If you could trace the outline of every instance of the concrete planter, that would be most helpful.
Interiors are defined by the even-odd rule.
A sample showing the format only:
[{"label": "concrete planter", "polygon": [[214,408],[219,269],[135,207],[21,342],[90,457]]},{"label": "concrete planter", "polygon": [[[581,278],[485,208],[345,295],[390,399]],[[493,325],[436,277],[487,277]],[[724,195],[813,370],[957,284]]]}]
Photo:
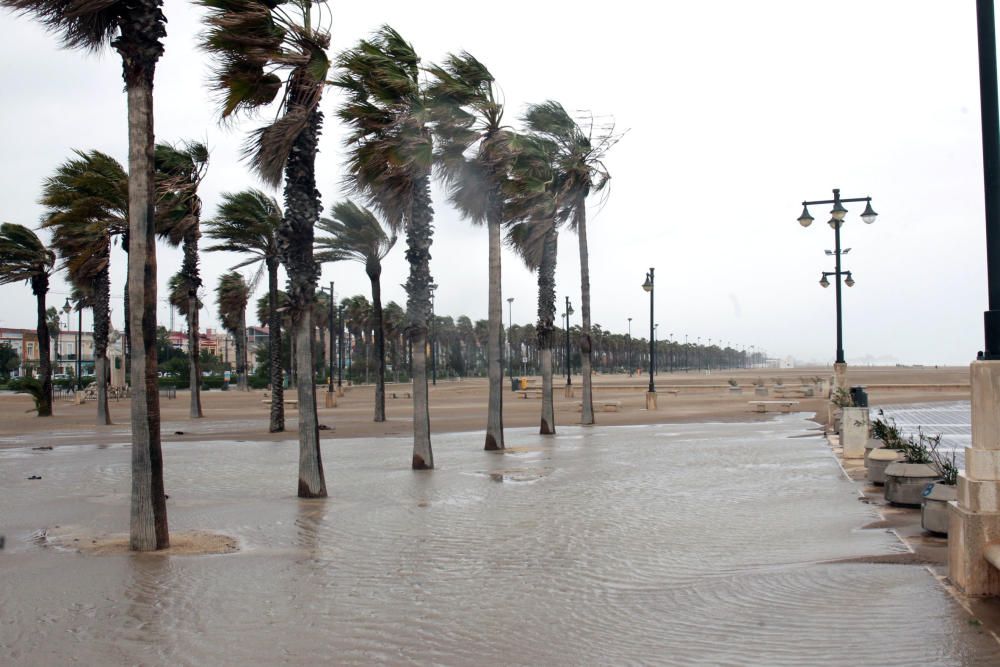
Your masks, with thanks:
[{"label": "concrete planter", "polygon": [[865,468],[869,468],[869,459],[872,451],[884,448],[884,443],[882,440],[874,438],[869,438],[865,446],[864,464]]},{"label": "concrete planter", "polygon": [[755,396],[768,396],[768,391],[767,387],[763,386],[755,386],[754,392]]},{"label": "concrete planter", "polygon": [[875,485],[880,486],[885,484],[885,472],[888,465],[898,462],[903,461],[903,455],[901,451],[893,449],[882,449],[874,449],[870,454],[868,460],[868,481]]},{"label": "concrete planter", "polygon": [[742,394],[742,388],[738,386],[730,386],[728,390],[730,394]]},{"label": "concrete planter", "polygon": [[870,429],[869,412],[868,408],[846,407],[842,411],[842,425],[840,440],[843,459],[864,459]]},{"label": "concrete planter", "polygon": [[940,480],[940,475],[938,471],[933,465],[895,462],[885,468],[885,499],[892,504],[913,507],[920,507],[923,499],[923,492],[927,485]]},{"label": "concrete planter", "polygon": [[929,484],[925,489],[922,502],[921,525],[924,530],[930,532],[946,536],[948,532],[949,518],[948,503],[957,499],[957,487],[953,485],[947,485],[940,483]]}]

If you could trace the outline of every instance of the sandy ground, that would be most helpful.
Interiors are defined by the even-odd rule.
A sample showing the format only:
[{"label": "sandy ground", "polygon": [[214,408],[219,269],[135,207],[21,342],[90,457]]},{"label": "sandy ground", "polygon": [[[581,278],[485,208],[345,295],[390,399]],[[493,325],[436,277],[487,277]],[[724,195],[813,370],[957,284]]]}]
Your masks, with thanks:
[{"label": "sandy ground", "polygon": [[[656,375],[658,410],[647,412],[644,401],[649,376],[606,375],[594,376],[596,422],[602,425],[625,425],[713,421],[748,421],[770,417],[751,410],[749,400],[774,400],[773,386],[779,378],[789,388],[816,377],[831,377],[830,368],[805,368],[797,369],[757,369]],[[297,410],[287,409],[285,433],[268,434],[268,405],[264,392],[208,391],[202,393],[204,419],[189,419],[189,394],[181,390],[173,400],[161,399],[162,441],[285,440],[296,437]],[[57,398],[53,417],[42,419],[30,414],[31,398],[3,392],[0,396],[0,448],[124,443],[130,441],[128,401],[110,403],[113,426],[94,426],[94,403],[74,404],[71,400]],[[849,371],[849,383],[867,386],[871,402],[900,404],[940,400],[949,401],[969,399],[969,373],[967,367],[915,368],[852,367]],[[335,408],[323,407],[324,393],[319,394],[319,421],[328,428],[321,433],[322,439],[408,435],[412,421],[411,400],[402,396],[410,387],[390,384],[387,389],[387,422],[373,423],[373,386],[349,386]],[[442,380],[430,388],[432,431],[438,433],[474,431],[485,428],[488,385],[485,379],[469,379],[460,381]],[[539,424],[540,398],[523,398],[511,392],[509,379],[504,379],[504,424],[509,427],[529,427]],[[573,376],[574,398],[564,396],[565,378],[556,378],[555,403],[557,425],[579,423],[580,376]],[[800,397],[794,411],[826,415],[826,400]],[[761,379],[772,390],[767,398],[755,396],[752,384]],[[618,412],[603,411],[600,401],[620,401]],[[741,386],[742,393],[731,392],[728,383],[731,378]],[[540,386],[540,378],[534,377],[530,383]],[[390,398],[394,390],[401,398]],[[294,390],[285,395],[294,398]]]}]

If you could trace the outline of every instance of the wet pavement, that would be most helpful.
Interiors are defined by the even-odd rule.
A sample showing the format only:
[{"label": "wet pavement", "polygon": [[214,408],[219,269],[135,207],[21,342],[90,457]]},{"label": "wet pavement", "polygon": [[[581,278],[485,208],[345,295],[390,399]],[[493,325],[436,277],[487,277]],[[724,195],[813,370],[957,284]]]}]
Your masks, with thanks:
[{"label": "wet pavement", "polygon": [[469,664],[954,665],[1000,665],[1000,646],[922,566],[858,562],[907,550],[891,531],[859,529],[878,517],[844,476],[825,441],[803,415],[786,415],[767,422],[560,429],[558,437],[544,439],[528,430],[509,430],[507,453],[483,453],[480,433],[435,436],[435,472],[409,471],[410,442],[406,437],[324,441],[329,500],[304,502],[295,498],[297,446],[290,442],[171,443],[164,449],[171,530],[215,530],[238,538],[239,553],[213,556],[95,556],[53,546],[44,531],[85,537],[128,529],[129,449],[123,445],[58,447],[47,452],[21,448],[0,451],[0,530],[8,539],[0,560],[0,654],[5,664],[260,664],[320,662],[338,664]]}]

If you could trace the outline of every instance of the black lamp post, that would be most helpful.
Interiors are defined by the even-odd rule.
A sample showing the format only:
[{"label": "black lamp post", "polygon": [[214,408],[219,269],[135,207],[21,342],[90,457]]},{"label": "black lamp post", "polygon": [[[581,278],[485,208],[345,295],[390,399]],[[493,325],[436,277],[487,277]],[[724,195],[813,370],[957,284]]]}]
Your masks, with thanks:
[{"label": "black lamp post", "polygon": [[342,305],[338,307],[338,329],[337,333],[338,343],[337,382],[338,394],[342,394],[342,377],[344,362],[344,339],[343,335],[344,325],[344,308]]},{"label": "black lamp post", "polygon": [[[62,308],[67,317],[66,324],[67,332],[70,328],[70,314],[72,307],[70,303],[69,298],[66,298],[64,305]],[[58,362],[60,356],[59,349],[58,341],[57,339],[56,352],[56,357]]]},{"label": "black lamp post", "polygon": [[988,309],[984,314],[985,347],[978,357],[985,360],[1000,360],[1000,109],[998,105],[998,92],[994,1],[977,0],[977,18],[983,163],[988,295]]},{"label": "black lamp post", "polygon": [[432,385],[436,386],[436,351],[435,328],[436,319],[435,310],[435,291],[439,285],[436,284],[429,285],[431,306],[431,320],[429,329],[430,333],[430,349],[432,365]]},{"label": "black lamp post", "polygon": [[654,268],[651,267],[647,273],[645,281],[642,287],[650,296],[650,335],[649,352],[650,356],[649,365],[649,382],[648,391],[650,394],[655,393],[654,373],[655,363],[655,338],[654,329],[655,325],[654,318]]},{"label": "black lamp post", "polygon": [[513,381],[512,367],[513,355],[513,347],[510,335],[512,327],[512,304],[514,300],[514,296],[507,299],[508,305],[508,316],[507,343],[508,362],[509,374],[509,380]]},{"label": "black lamp post", "polygon": [[631,378],[633,374],[632,364],[631,349],[631,324],[632,318],[630,317],[626,319],[628,319],[628,334],[626,340],[627,344],[628,374]]},{"label": "black lamp post", "polygon": [[[335,351],[334,347],[335,343],[334,328],[334,281],[331,281],[329,288],[328,315],[328,329],[330,334],[328,368],[328,393],[334,393],[334,361]],[[321,287],[320,292],[327,290]]]},{"label": "black lamp post", "polygon": [[567,387],[571,386],[571,373],[572,367],[570,353],[570,340],[569,333],[570,323],[570,316],[574,313],[568,295],[565,299],[566,310],[565,308],[565,347],[566,369],[566,385]]},{"label": "black lamp post", "polygon": [[878,215],[871,207],[871,197],[853,198],[841,198],[839,189],[834,188],[832,200],[803,201],[803,211],[797,221],[804,227],[808,227],[815,219],[809,214],[808,205],[816,205],[833,204],[829,224],[834,231],[835,237],[835,247],[833,251],[827,251],[827,255],[833,255],[835,259],[835,270],[831,272],[823,272],[820,283],[824,288],[829,286],[828,276],[834,276],[836,283],[836,336],[837,340],[836,363],[845,364],[843,347],[842,324],[842,297],[841,276],[846,276],[845,282],[849,287],[854,285],[854,281],[849,271],[842,271],[841,260],[842,255],[848,253],[850,248],[841,250],[840,228],[843,224],[847,212],[842,203],[861,202],[866,202],[866,206],[860,218],[867,224],[873,223]]}]

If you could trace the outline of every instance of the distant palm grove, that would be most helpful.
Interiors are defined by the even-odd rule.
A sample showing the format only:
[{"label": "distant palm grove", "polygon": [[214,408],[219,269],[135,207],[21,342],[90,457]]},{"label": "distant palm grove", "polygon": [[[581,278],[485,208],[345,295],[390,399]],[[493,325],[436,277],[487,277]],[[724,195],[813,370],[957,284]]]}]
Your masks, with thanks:
[{"label": "distant palm grove", "polygon": [[[74,289],[74,304],[93,309],[98,424],[110,424],[107,409],[111,247],[119,243],[128,256],[123,302],[132,430],[131,549],[154,550],[169,546],[160,439],[157,299],[167,298],[187,324],[188,377],[202,378],[199,344],[201,297],[212,290],[223,327],[236,342],[236,387],[269,386],[271,432],[285,430],[285,387],[296,393],[299,454],[297,489],[299,497],[327,497],[316,399],[327,373],[331,339],[348,352],[337,365],[346,380],[376,384],[373,419],[385,420],[385,381],[413,383],[413,470],[433,469],[428,385],[445,378],[480,375],[489,377],[489,402],[484,414],[484,448],[504,449],[503,400],[504,375],[541,374],[543,390],[538,429],[554,434],[553,387],[567,367],[582,375],[581,423],[593,424],[591,374],[648,369],[648,345],[592,322],[586,209],[592,194],[605,194],[611,176],[603,160],[621,137],[612,125],[596,126],[591,115],[572,116],[557,101],[541,100],[512,117],[487,66],[465,51],[447,55],[439,64],[424,63],[405,37],[387,25],[355,44],[331,45],[330,10],[308,0],[195,0],[205,11],[199,42],[211,73],[210,87],[220,121],[255,120],[245,142],[246,184],[204,207],[199,189],[212,163],[199,126],[167,141],[155,136],[153,79],[169,25],[158,0],[108,0],[91,4],[59,0],[0,0],[0,5],[41,21],[64,47],[95,51],[113,49],[121,58],[128,113],[128,159],[126,165],[93,147],[67,147],[66,158],[37,189],[49,245],[23,224],[5,223],[0,231],[0,282],[28,282],[36,297],[40,358],[49,359],[46,295],[51,274],[61,270]],[[434,315],[433,239],[435,209],[447,204],[483,231],[480,254],[488,267],[487,320]],[[537,321],[505,328],[502,321],[501,247],[505,242],[537,276]],[[571,231],[580,255],[579,324],[571,326],[567,356],[563,329],[558,328],[555,273],[559,233]],[[657,367],[664,370],[741,367],[758,361],[728,345],[694,345],[667,339],[658,342]],[[318,284],[323,263],[351,261],[364,267],[372,292],[332,302],[333,290]],[[317,183],[315,164],[330,114],[348,128],[343,146],[323,146],[341,157],[344,172],[339,182]],[[405,254],[409,274],[390,278],[406,287],[406,304],[381,303],[382,260],[397,244]],[[269,345],[256,360],[257,376],[250,378],[246,323],[256,317],[268,329]],[[199,264],[205,253],[224,253],[231,269],[215,285],[203,286]],[[39,416],[52,415],[52,369],[43,361],[35,394]],[[157,238],[184,251],[180,267],[157,266]],[[190,390],[190,418],[203,416],[198,381]],[[432,202],[431,182],[441,183],[448,202]],[[343,201],[323,202],[320,192],[349,194]],[[339,91],[337,106],[323,102],[331,86]],[[260,301],[253,301],[258,284],[267,289]],[[168,295],[158,294],[158,283],[168,283]],[[279,266],[288,278],[279,286]],[[159,270],[173,275],[161,282]]]}]

